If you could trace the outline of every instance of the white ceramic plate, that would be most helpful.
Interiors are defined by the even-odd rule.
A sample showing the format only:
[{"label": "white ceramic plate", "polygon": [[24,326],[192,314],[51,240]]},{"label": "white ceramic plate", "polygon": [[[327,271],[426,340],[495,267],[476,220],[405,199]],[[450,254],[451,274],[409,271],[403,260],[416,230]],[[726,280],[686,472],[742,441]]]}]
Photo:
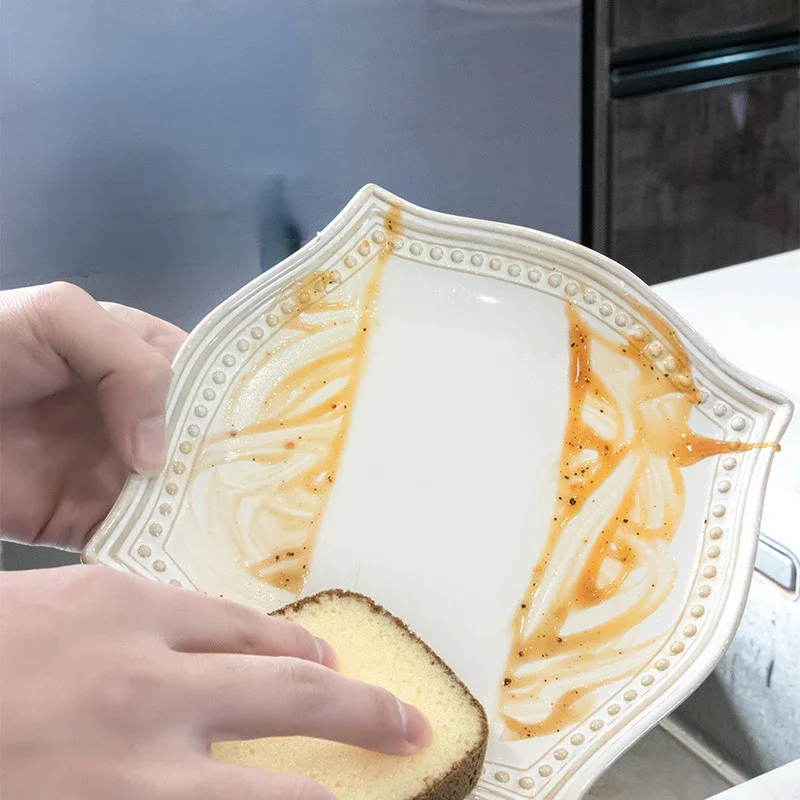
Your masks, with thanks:
[{"label": "white ceramic plate", "polygon": [[791,416],[791,404],[732,367],[632,274],[600,255],[557,238],[516,227],[452,217],[420,209],[370,185],[309,245],[223,303],[198,326],[177,358],[168,415],[169,467],[156,479],[132,478],[84,558],[166,582],[226,596],[271,610],[304,593],[335,586],[364,592],[402,617],[457,671],[487,708],[493,728],[487,764],[474,798],[575,798],[623,751],[693,690],[715,665],[734,633],[749,587],[765,484],[774,448],[739,449],[779,439]]}]

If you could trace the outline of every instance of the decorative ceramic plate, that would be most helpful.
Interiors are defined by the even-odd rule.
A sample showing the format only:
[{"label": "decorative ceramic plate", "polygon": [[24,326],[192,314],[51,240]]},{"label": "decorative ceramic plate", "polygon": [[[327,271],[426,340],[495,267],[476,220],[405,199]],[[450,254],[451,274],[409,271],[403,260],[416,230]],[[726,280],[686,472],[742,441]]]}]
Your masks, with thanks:
[{"label": "decorative ceramic plate", "polygon": [[156,479],[132,478],[84,557],[164,582],[227,596],[271,611],[302,594],[337,586],[366,593],[399,615],[453,667],[487,708],[493,729],[487,762],[474,798],[576,798],[616,757],[692,691],[720,659],[739,621],[752,572],[765,482],[777,442],[792,415],[790,403],[732,367],[635,276],[603,256],[557,238],[517,227],[458,218],[420,209],[370,185],[309,245],[228,299],[198,326],[177,358],[168,415],[170,463]]}]

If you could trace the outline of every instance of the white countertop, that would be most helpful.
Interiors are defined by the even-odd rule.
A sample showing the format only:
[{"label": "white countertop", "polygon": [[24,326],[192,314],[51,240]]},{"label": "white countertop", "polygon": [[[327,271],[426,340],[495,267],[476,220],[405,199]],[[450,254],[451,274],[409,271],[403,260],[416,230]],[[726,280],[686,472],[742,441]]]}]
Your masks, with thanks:
[{"label": "white countertop", "polygon": [[800,759],[734,788],[714,796],[711,800],[800,800]]},{"label": "white countertop", "polygon": [[713,345],[734,364],[800,399],[800,358],[797,349],[800,333],[800,249],[796,251],[657,285],[653,288],[669,302]]},{"label": "white countertop", "polygon": [[783,254],[658,285],[653,288],[666,300],[723,355],[736,366],[771,384],[795,403],[795,415],[782,441],[782,452],[774,459],[762,519],[762,531],[800,556],[800,414],[800,249]]}]

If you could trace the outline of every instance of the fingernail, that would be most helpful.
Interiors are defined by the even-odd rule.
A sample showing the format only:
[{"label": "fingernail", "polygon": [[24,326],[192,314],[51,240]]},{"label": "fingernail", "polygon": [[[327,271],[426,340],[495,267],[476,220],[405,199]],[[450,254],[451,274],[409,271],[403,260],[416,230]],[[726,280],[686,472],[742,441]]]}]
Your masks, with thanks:
[{"label": "fingernail", "polygon": [[429,722],[425,716],[416,708],[403,702],[398,700],[401,716],[402,723],[405,730],[406,740],[413,749],[409,754],[412,754],[420,749],[427,747],[431,743],[432,737],[432,730]]},{"label": "fingernail", "polygon": [[339,666],[338,658],[335,652],[329,643],[319,638],[315,637],[315,642],[317,647],[319,663],[333,670],[338,670]]},{"label": "fingernail", "polygon": [[165,420],[163,415],[141,419],[135,424],[132,439],[132,465],[137,472],[148,477],[152,477],[158,474],[164,465],[166,442],[164,425]]}]

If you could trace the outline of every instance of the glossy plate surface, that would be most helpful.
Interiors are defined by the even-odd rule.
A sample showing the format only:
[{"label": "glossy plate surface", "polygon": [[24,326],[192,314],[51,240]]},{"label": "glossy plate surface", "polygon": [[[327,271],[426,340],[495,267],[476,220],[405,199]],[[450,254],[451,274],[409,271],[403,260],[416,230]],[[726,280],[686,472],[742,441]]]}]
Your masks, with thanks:
[{"label": "glossy plate surface", "polygon": [[151,481],[134,476],[84,554],[86,560],[273,609],[302,594],[336,586],[366,593],[401,617],[455,669],[486,707],[493,728],[488,758],[475,798],[576,798],[607,765],[694,689],[717,662],[734,633],[748,592],[767,473],[775,447],[792,414],[790,403],[732,367],[630,272],[585,248],[531,230],[431,213],[369,185],[310,244],[227,300],[197,327],[178,356],[168,414],[170,457],[164,473]]}]

